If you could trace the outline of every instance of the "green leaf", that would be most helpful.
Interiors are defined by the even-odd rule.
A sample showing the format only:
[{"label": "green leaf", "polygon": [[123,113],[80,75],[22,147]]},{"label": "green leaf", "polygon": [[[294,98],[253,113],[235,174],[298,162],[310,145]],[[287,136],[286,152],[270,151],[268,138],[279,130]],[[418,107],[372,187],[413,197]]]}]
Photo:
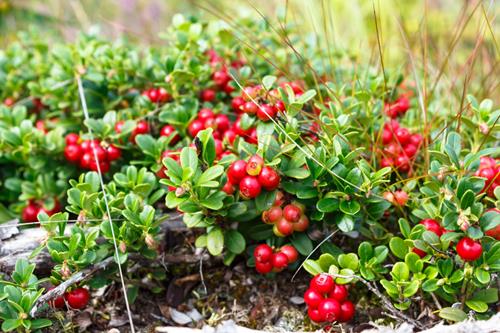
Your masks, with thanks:
[{"label": "green leaf", "polygon": [[397,262],[393,267],[391,273],[392,277],[393,275],[394,280],[401,281],[407,281],[409,278],[409,274],[410,274],[408,266],[405,263],[401,262]]},{"label": "green leaf", "polygon": [[354,228],[354,221],[351,216],[347,215],[343,215],[342,217],[337,223],[338,228],[343,232],[349,232],[353,230]]},{"label": "green leaf", "polygon": [[292,245],[296,248],[299,253],[305,256],[309,255],[313,250],[313,246],[312,242],[309,238],[306,233],[293,233],[293,234],[290,238]]},{"label": "green leaf", "polygon": [[336,211],[339,207],[339,200],[335,198],[322,198],[317,202],[316,207],[320,212],[328,213]]},{"label": "green leaf", "polygon": [[51,326],[52,325],[52,321],[48,319],[44,318],[39,318],[41,319],[35,319],[31,320],[31,329],[33,330],[37,330],[42,328]]},{"label": "green leaf", "polygon": [[441,309],[438,314],[441,318],[445,319],[450,321],[457,322],[463,321],[467,319],[467,314],[463,311],[457,308],[447,307],[442,309]]},{"label": "green leaf", "polygon": [[421,272],[423,268],[423,262],[417,254],[413,252],[408,252],[405,257],[405,262],[410,270],[411,272],[416,273]]},{"label": "green leaf", "polygon": [[399,226],[402,234],[405,238],[410,238],[411,228],[407,220],[403,218],[400,218],[398,221]]},{"label": "green leaf", "polygon": [[355,277],[354,278],[355,273],[354,271],[348,268],[345,268],[340,270],[339,275],[345,276],[347,277],[337,277],[334,281],[338,284],[347,284],[353,281]]},{"label": "green leaf", "polygon": [[465,303],[469,308],[477,312],[482,313],[487,311],[488,310],[488,306],[485,302],[473,300],[467,300]]},{"label": "green leaf", "polygon": [[474,294],[471,300],[477,301],[481,301],[489,304],[498,302],[499,297],[498,294],[498,289],[496,288],[487,288],[489,289],[484,289],[480,290]]},{"label": "green leaf", "polygon": [[477,268],[474,272],[474,274],[477,279],[480,283],[485,284],[489,283],[491,277],[489,272],[480,268]]},{"label": "green leaf", "polygon": [[228,250],[235,254],[240,254],[245,250],[246,244],[245,240],[242,234],[235,230],[230,230],[226,232],[224,239],[226,246]]},{"label": "green leaf", "polygon": [[318,259],[317,261],[321,267],[323,271],[328,271],[330,267],[330,266],[335,264],[335,259],[331,254],[327,253],[323,253]]},{"label": "green leaf", "polygon": [[373,249],[372,245],[368,242],[364,241],[366,242],[361,243],[358,248],[358,252],[359,258],[363,261],[368,261],[373,255]]},{"label": "green leaf", "polygon": [[220,165],[216,165],[209,168],[203,172],[197,181],[197,185],[202,187],[209,182],[214,179],[222,175],[224,171],[224,167]]},{"label": "green leaf", "polygon": [[195,247],[200,248],[205,248],[207,245],[207,236],[208,235],[204,234],[198,237],[195,242]]},{"label": "green leaf", "polygon": [[460,168],[459,155],[460,157],[461,147],[461,139],[460,135],[454,132],[450,132],[447,137],[446,143],[444,149],[445,152],[453,163],[454,163],[456,167]]},{"label": "green leaf", "polygon": [[22,319],[6,319],[2,324],[2,331],[7,332],[9,332],[19,327],[22,323]]},{"label": "green leaf", "polygon": [[437,279],[430,279],[423,282],[422,287],[422,289],[426,292],[432,292],[438,289],[439,288]]},{"label": "green leaf", "polygon": [[207,248],[210,253],[214,256],[217,256],[221,254],[223,249],[224,241],[224,236],[221,229],[217,227],[213,229],[208,233],[207,238]]},{"label": "green leaf", "polygon": [[190,147],[186,147],[181,150],[180,158],[181,166],[184,168],[189,168],[193,171],[197,170],[198,164],[198,158],[196,153],[194,149]]},{"label": "green leaf", "polygon": [[414,295],[418,290],[420,284],[418,280],[412,280],[403,290],[403,296],[408,298]]},{"label": "green leaf", "polygon": [[303,264],[304,269],[312,275],[314,276],[316,275],[324,272],[321,267],[315,260],[307,259]]},{"label": "green leaf", "polygon": [[271,75],[267,75],[263,77],[262,82],[263,86],[265,90],[270,90],[272,87],[277,78],[274,76]]},{"label": "green leaf", "polygon": [[359,261],[357,255],[353,253],[349,253],[347,254],[341,254],[338,258],[338,262],[341,268],[347,268],[352,270],[355,271],[358,269],[359,265]]},{"label": "green leaf", "polygon": [[360,210],[361,207],[359,203],[355,200],[351,200],[349,201],[341,201],[339,206],[340,210],[346,214],[353,215],[357,214]]},{"label": "green leaf", "polygon": [[381,279],[380,282],[389,295],[398,295],[399,293],[398,289],[395,283],[392,282],[385,279]]},{"label": "green leaf", "polygon": [[460,205],[462,209],[466,209],[472,206],[475,200],[475,193],[471,190],[467,190],[464,194],[461,199]]},{"label": "green leaf", "polygon": [[405,244],[404,240],[399,237],[392,237],[389,243],[389,247],[394,255],[400,259],[404,259],[409,250],[407,245]]}]

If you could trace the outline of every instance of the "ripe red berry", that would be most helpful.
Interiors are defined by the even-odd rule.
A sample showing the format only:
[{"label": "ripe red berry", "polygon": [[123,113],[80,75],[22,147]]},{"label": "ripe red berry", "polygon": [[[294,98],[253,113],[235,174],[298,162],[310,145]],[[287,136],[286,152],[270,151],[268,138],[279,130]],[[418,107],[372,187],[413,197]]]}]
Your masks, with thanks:
[{"label": "ripe red berry", "polygon": [[37,216],[40,211],[40,207],[33,203],[29,203],[22,211],[21,217],[23,222],[34,222],[38,221],[38,220]]},{"label": "ripe red berry", "polygon": [[275,107],[278,111],[282,111],[282,112],[286,110],[286,108],[284,102],[282,100],[278,100],[274,105]]},{"label": "ripe red berry", "polygon": [[382,133],[382,140],[383,144],[387,144],[391,142],[393,137],[392,133],[388,130],[384,129]]},{"label": "ripe red berry", "polygon": [[115,125],[115,130],[118,134],[122,132],[123,127],[125,123],[125,121],[118,121]]},{"label": "ripe red berry", "polygon": [[67,301],[70,308],[77,309],[82,309],[87,306],[88,303],[90,299],[90,294],[88,290],[84,288],[77,288],[72,291],[65,294],[66,301]]},{"label": "ripe red berry", "polygon": [[242,107],[245,103],[245,101],[242,96],[237,96],[232,99],[231,105],[234,111],[239,112],[237,113],[242,112]]},{"label": "ripe red berry", "polygon": [[172,98],[171,94],[165,89],[165,88],[161,87],[157,89],[158,98],[158,102],[163,103],[165,103],[171,100]]},{"label": "ripe red berry", "polygon": [[413,134],[410,139],[410,143],[418,147],[422,144],[423,140],[423,137],[419,134]]},{"label": "ripe red berry", "polygon": [[264,161],[262,157],[258,155],[253,155],[248,161],[246,167],[246,171],[248,175],[254,176],[258,176],[261,172],[262,169],[264,165]]},{"label": "ripe red berry", "polygon": [[405,191],[401,190],[398,190],[394,192],[394,198],[397,205],[401,206],[405,206],[408,200],[408,195]]},{"label": "ripe red berry", "polygon": [[90,162],[94,159],[93,154],[94,153],[86,152],[81,156],[80,161],[80,167],[84,169],[88,169],[90,165]]},{"label": "ripe red berry", "polygon": [[196,119],[192,121],[188,127],[188,132],[190,136],[194,138],[200,131],[204,129],[204,125],[203,122],[197,119]]},{"label": "ripe red berry", "polygon": [[263,188],[269,191],[271,191],[275,189],[279,186],[280,182],[280,177],[278,173],[273,168],[268,166],[264,166],[261,171],[258,177],[258,179]]},{"label": "ripe red berry", "polygon": [[482,254],[482,247],[481,243],[470,238],[464,237],[457,243],[456,248],[458,255],[465,261],[474,261],[480,258]]},{"label": "ripe red berry", "polygon": [[240,181],[239,186],[239,188],[241,196],[245,199],[252,199],[258,196],[261,192],[261,186],[257,179],[257,177],[251,176],[246,176]]},{"label": "ripe red berry", "polygon": [[226,194],[230,195],[234,194],[235,190],[235,188],[233,184],[231,184],[228,180],[228,183],[227,181],[223,187],[222,188],[222,192],[223,190]]},{"label": "ripe red berry", "polygon": [[321,317],[324,318],[324,321],[331,322],[335,321],[340,319],[341,313],[341,306],[339,302],[337,300],[328,298],[329,299],[323,299],[318,306],[318,310]]},{"label": "ripe red berry", "polygon": [[308,315],[309,317],[313,322],[320,323],[323,321],[324,321],[323,318],[320,313],[319,310],[311,307],[309,307],[308,310]]},{"label": "ripe red berry", "polygon": [[65,147],[64,151],[64,155],[67,161],[73,163],[75,163],[79,161],[82,154],[82,150],[79,144],[70,144]]},{"label": "ripe red berry", "polygon": [[210,102],[214,101],[216,96],[216,92],[212,89],[206,89],[201,91],[200,96],[201,100],[205,102]]},{"label": "ripe red berry", "polygon": [[77,144],[79,143],[80,138],[78,134],[74,133],[70,133],[66,135],[65,139],[66,145]]},{"label": "ripe red berry", "polygon": [[308,289],[304,294],[304,300],[307,305],[311,308],[316,309],[319,305],[323,299],[323,298],[322,294],[321,294],[316,291],[312,289]]},{"label": "ripe red berry", "polygon": [[[51,306],[53,308],[59,309],[64,308],[65,304],[64,298],[63,296],[59,296],[49,301],[49,306]],[[55,288],[56,287],[51,287],[47,290],[49,291]]]},{"label": "ripe red berry", "polygon": [[390,131],[392,133],[396,131],[400,126],[398,121],[394,120],[390,120],[390,121],[384,124],[384,129],[386,129]]},{"label": "ripe red berry", "polygon": [[293,223],[298,222],[302,214],[302,213],[299,207],[293,204],[288,204],[290,205],[285,206],[283,210],[283,215],[286,220]]},{"label": "ripe red berry", "polygon": [[354,316],[355,312],[355,308],[352,302],[351,302],[347,300],[341,303],[341,313],[339,319],[338,317],[338,321],[343,322],[347,322],[351,320]]},{"label": "ripe red berry", "polygon": [[158,91],[154,88],[150,88],[152,89],[148,89],[145,93],[146,97],[148,97],[152,103],[156,103],[158,102],[158,98],[159,96]]},{"label": "ripe red berry", "polygon": [[267,261],[269,262],[256,262],[256,267],[255,265],[257,272],[259,272],[261,274],[266,274],[272,271],[273,267],[273,265],[271,261]]},{"label": "ripe red berry", "polygon": [[248,114],[254,114],[258,112],[259,106],[252,101],[247,101],[242,107],[243,112],[247,113]]},{"label": "ripe red berry", "polygon": [[[107,173],[110,169],[110,165],[109,161],[105,160],[99,160],[99,163],[98,163],[93,159],[92,159],[89,164],[89,167],[88,167],[91,171],[95,171],[97,172],[100,170],[101,173]],[[96,166],[99,165],[99,168]]]},{"label": "ripe red berry", "polygon": [[312,278],[310,284],[310,288],[311,288],[322,294],[326,294],[330,293],[333,289],[335,283],[333,279],[330,275],[323,273],[321,273]]},{"label": "ripe red berry", "polygon": [[271,260],[273,255],[273,251],[271,247],[269,245],[265,244],[259,244],[254,250],[253,254],[256,262],[262,262],[260,263],[272,261]]},{"label": "ripe red berry", "polygon": [[226,85],[231,79],[230,75],[224,70],[220,70],[215,72],[212,74],[212,79],[216,85],[221,86],[221,87]]},{"label": "ripe red berry", "polygon": [[217,115],[215,118],[215,123],[217,131],[221,132],[221,133],[225,132],[229,129],[230,125],[230,121],[228,117],[225,115]]},{"label": "ripe red berry", "polygon": [[215,116],[212,110],[208,108],[202,108],[198,113],[198,119],[203,122],[207,121],[209,119],[213,119]]},{"label": "ripe red berry", "polygon": [[490,181],[495,177],[496,173],[494,168],[483,168],[479,170],[477,174],[480,177],[485,178],[489,181]]},{"label": "ripe red berry", "polygon": [[403,146],[410,142],[411,135],[407,129],[405,128],[398,128],[395,132],[395,137],[398,142]]},{"label": "ripe red berry", "polygon": [[237,136],[236,132],[231,129],[227,130],[226,130],[223,135],[223,138],[227,143],[232,144],[233,144]]},{"label": "ripe red berry", "polygon": [[277,190],[276,195],[273,205],[276,206],[282,206],[285,200],[283,192]]},{"label": "ripe red berry", "polygon": [[[160,136],[169,137],[173,134],[178,132],[176,130],[173,126],[169,125],[166,125],[162,127],[160,131]],[[175,145],[181,138],[180,137],[178,134],[176,134],[172,136],[172,137],[169,144],[171,145]]]},{"label": "ripe red berry", "polygon": [[242,179],[246,176],[247,176],[246,170],[247,164],[244,160],[237,160],[231,164],[227,171],[228,181],[232,183],[233,184],[239,184]]},{"label": "ripe red berry", "polygon": [[418,248],[414,247],[412,250],[412,252],[416,253],[420,258],[424,258],[427,254],[426,252]]},{"label": "ripe red berry", "polygon": [[121,149],[112,144],[110,144],[106,149],[107,157],[109,161],[113,161],[119,159],[121,156]]},{"label": "ripe red berry", "polygon": [[401,155],[397,157],[395,161],[395,165],[401,173],[402,172],[408,172],[410,168],[410,162],[407,156]]},{"label": "ripe red berry", "polygon": [[257,144],[258,142],[257,130],[254,126],[252,129],[251,127],[250,133],[249,135],[245,137],[246,141],[249,143],[253,144]]},{"label": "ripe red berry", "polygon": [[274,223],[278,221],[282,218],[282,211],[281,207],[277,206],[273,206],[268,210],[266,215],[267,217],[267,219],[270,223]]},{"label": "ripe red berry", "polygon": [[294,231],[300,232],[304,232],[309,226],[309,220],[307,216],[303,214],[297,222],[293,223],[293,227]]},{"label": "ripe red berry", "polygon": [[285,245],[281,247],[280,252],[285,254],[287,256],[288,260],[289,263],[293,263],[298,259],[298,255],[299,255],[296,249],[291,245]]},{"label": "ripe red berry", "polygon": [[331,292],[328,294],[329,298],[331,298],[335,299],[340,302],[342,302],[347,299],[348,295],[348,292],[345,286],[343,285],[341,285],[335,284]]},{"label": "ripe red berry", "polygon": [[381,159],[380,166],[383,168],[388,167],[392,167],[394,164],[394,162],[392,158],[386,157]]},{"label": "ripe red berry", "polygon": [[[486,231],[485,234],[488,236],[495,238],[496,240],[500,240],[500,224],[494,228]],[[486,211],[487,213],[489,212],[493,212],[497,214],[500,214],[500,210],[499,210],[496,208],[491,208]]]},{"label": "ripe red berry", "polygon": [[272,262],[273,268],[277,269],[278,271],[284,269],[288,264],[289,263],[288,258],[284,253],[278,252],[279,253],[274,253],[272,257]]},{"label": "ripe red berry", "polygon": [[277,236],[281,237],[288,236],[292,234],[294,230],[293,228],[293,224],[284,218],[281,218],[275,225],[276,231],[278,231]]},{"label": "ripe red berry", "polygon": [[413,158],[416,154],[418,150],[417,146],[414,145],[410,143],[405,146],[404,146],[403,150],[406,156],[410,158]]},{"label": "ripe red berry", "polygon": [[133,132],[133,134],[137,135],[140,134],[145,134],[149,132],[149,126],[147,122],[143,120],[139,121],[138,121],[135,128]]},{"label": "ripe red berry", "polygon": [[237,135],[244,137],[246,137],[250,135],[252,131],[252,128],[244,129],[241,126],[241,118],[238,118],[235,122],[233,126],[233,129]]},{"label": "ripe red berry", "polygon": [[275,117],[277,112],[277,109],[273,106],[269,104],[262,104],[257,110],[256,114],[259,119],[266,122]]},{"label": "ripe red berry", "polygon": [[443,232],[442,229],[442,228],[438,221],[437,221],[433,219],[424,219],[419,222],[419,224],[423,225],[427,230],[432,232],[436,234],[437,236],[441,236]]}]

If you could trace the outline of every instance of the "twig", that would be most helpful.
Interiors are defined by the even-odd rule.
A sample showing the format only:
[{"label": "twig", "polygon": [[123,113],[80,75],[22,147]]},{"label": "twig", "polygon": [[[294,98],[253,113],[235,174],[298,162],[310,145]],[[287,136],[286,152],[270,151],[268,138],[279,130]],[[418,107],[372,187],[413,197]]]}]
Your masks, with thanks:
[{"label": "twig", "polygon": [[109,257],[104,260],[87,269],[78,272],[73,275],[67,280],[63,282],[56,287],[40,297],[35,303],[30,312],[30,315],[34,317],[39,309],[40,306],[47,303],[51,300],[59,296],[62,296],[69,287],[84,280],[88,278],[94,274],[98,271],[105,268],[113,262],[113,257]]}]

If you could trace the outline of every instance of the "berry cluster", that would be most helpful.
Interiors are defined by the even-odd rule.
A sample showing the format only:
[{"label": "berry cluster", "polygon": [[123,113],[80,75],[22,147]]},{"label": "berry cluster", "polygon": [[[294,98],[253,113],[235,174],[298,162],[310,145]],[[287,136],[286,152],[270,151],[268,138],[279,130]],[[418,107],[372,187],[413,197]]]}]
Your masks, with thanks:
[{"label": "berry cluster", "polygon": [[330,275],[322,273],[317,275],[311,280],[309,289],[304,294],[304,300],[308,307],[308,315],[311,320],[318,323],[325,322],[346,322],[352,319],[355,313],[355,308],[352,302],[347,300],[348,294],[347,288],[343,285],[336,284]]},{"label": "berry cluster", "polygon": [[61,206],[57,198],[54,198],[54,205],[52,209],[47,209],[44,204],[43,200],[29,200],[27,204],[23,210],[21,215],[22,221],[27,222],[34,222],[38,221],[37,215],[41,212],[45,212],[46,214],[50,216],[56,213],[61,211]]},{"label": "berry cluster", "polygon": [[159,88],[150,88],[146,90],[141,94],[146,97],[153,103],[163,104],[171,100],[173,98],[170,94],[165,88],[161,87]]},{"label": "berry cluster", "polygon": [[381,167],[396,167],[401,172],[405,173],[409,171],[414,160],[423,142],[423,137],[418,134],[411,134],[408,129],[401,127],[397,121],[393,120],[385,124],[382,133],[382,141],[385,147],[382,151],[382,158],[380,163]]},{"label": "berry cluster", "polygon": [[73,290],[69,292],[67,292],[62,296],[60,296],[50,301],[49,304],[51,307],[60,309],[64,308],[67,303],[70,309],[82,309],[86,307],[90,299],[90,292],[85,288],[81,287]]},{"label": "berry cluster", "polygon": [[76,133],[70,133],[65,137],[66,145],[64,154],[67,161],[74,164],[78,164],[81,168],[96,171],[98,170],[98,163],[102,173],[105,173],[109,171],[111,162],[120,158],[121,156],[121,150],[112,144],[106,144],[96,139],[92,140],[82,140]]},{"label": "berry cluster", "polygon": [[227,171],[227,176],[228,180],[222,189],[225,192],[230,195],[234,194],[236,187],[238,185],[240,196],[245,199],[252,199],[258,196],[261,192],[262,188],[269,191],[275,190],[280,185],[280,177],[276,170],[269,166],[264,166],[264,159],[258,155],[253,155],[247,162],[243,160],[237,160],[230,165]]},{"label": "berry cluster", "polygon": [[384,111],[386,115],[393,119],[399,116],[403,116],[409,109],[410,105],[410,102],[407,96],[404,95],[400,97],[395,101],[391,103],[386,103],[384,106]]},{"label": "berry cluster", "polygon": [[283,237],[291,235],[294,231],[299,232],[303,232],[309,227],[309,220],[305,214],[305,208],[301,203],[293,202],[288,204],[282,208],[282,204],[276,205],[276,204],[266,211],[262,212],[262,222],[269,224],[273,224],[273,231],[276,236]]},{"label": "berry cluster", "polygon": [[[135,139],[137,135],[141,134],[145,134],[149,133],[149,125],[146,121],[142,120],[137,122],[136,126],[132,132],[129,138],[129,142],[135,143]],[[117,134],[118,134],[122,133],[123,127],[125,123],[125,121],[118,121],[115,125],[115,130]]]},{"label": "berry cluster", "polygon": [[259,244],[255,249],[253,254],[255,260],[256,270],[261,274],[266,274],[272,272],[279,272],[286,268],[290,264],[294,263],[298,258],[298,253],[296,249],[291,245],[284,245],[276,252],[273,251],[273,248],[266,244]]},{"label": "berry cluster", "polygon": [[500,184],[500,165],[499,161],[493,158],[489,157],[481,157],[480,162],[479,170],[474,174],[479,177],[486,178],[486,182],[483,189],[487,194],[489,196],[494,198],[494,191]]},{"label": "berry cluster", "polygon": [[[465,261],[474,261],[480,258],[482,254],[482,246],[480,242],[472,239],[468,237],[464,237],[459,240],[456,246],[456,250],[461,259]],[[424,219],[419,222],[419,224],[423,225],[427,231],[433,232],[439,237],[443,234],[450,231],[441,226],[439,222],[433,219]],[[428,254],[422,250],[417,248],[413,248],[412,251],[417,254],[422,258]],[[469,225],[467,224],[463,224],[459,227],[465,231]]]}]

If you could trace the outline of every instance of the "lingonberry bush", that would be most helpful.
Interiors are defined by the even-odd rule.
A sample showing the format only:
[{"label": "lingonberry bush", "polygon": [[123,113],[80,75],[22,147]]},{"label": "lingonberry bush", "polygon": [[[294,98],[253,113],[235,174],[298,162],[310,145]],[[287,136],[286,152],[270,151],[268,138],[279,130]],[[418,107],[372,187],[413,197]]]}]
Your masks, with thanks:
[{"label": "lingonberry bush", "polygon": [[[339,61],[350,61],[339,54],[338,69],[319,66],[313,74],[303,72],[304,63],[264,25],[242,22],[268,46],[258,55],[238,42],[232,31],[218,22],[202,22],[177,16],[167,34],[171,46],[140,50],[123,42],[110,43],[93,36],[82,36],[76,43],[49,47],[38,38],[21,35],[22,42],[0,53],[0,176],[2,209],[7,217],[17,214],[26,225],[39,224],[48,234],[32,256],[47,250],[54,264],[48,284],[33,277],[34,266],[20,260],[13,275],[0,282],[0,315],[3,330],[34,331],[51,324],[31,310],[45,290],[70,280],[73,275],[112,256],[126,270],[138,258],[155,258],[160,250],[161,222],[170,209],[180,213],[186,226],[196,231],[196,244],[229,265],[239,256],[246,257],[248,266],[270,278],[286,270],[295,271],[302,267],[313,276],[304,297],[310,319],[319,325],[353,320],[358,293],[348,295],[354,285],[376,292],[377,300],[405,318],[416,318],[423,304],[451,322],[472,317],[483,319],[494,313],[498,295],[495,282],[500,269],[499,216],[500,174],[497,121],[500,113],[489,99],[480,103],[471,95],[459,126],[452,126],[456,112],[440,112],[440,101],[428,107],[435,120],[422,126],[417,92],[402,84],[404,76],[389,72],[383,79],[367,67],[360,71]],[[90,290],[113,282],[118,272],[113,266],[83,285],[72,285],[61,295],[42,306],[58,309],[83,309],[89,301]],[[316,62],[324,54],[305,40],[299,46]],[[292,80],[277,69],[288,68]]]}]

